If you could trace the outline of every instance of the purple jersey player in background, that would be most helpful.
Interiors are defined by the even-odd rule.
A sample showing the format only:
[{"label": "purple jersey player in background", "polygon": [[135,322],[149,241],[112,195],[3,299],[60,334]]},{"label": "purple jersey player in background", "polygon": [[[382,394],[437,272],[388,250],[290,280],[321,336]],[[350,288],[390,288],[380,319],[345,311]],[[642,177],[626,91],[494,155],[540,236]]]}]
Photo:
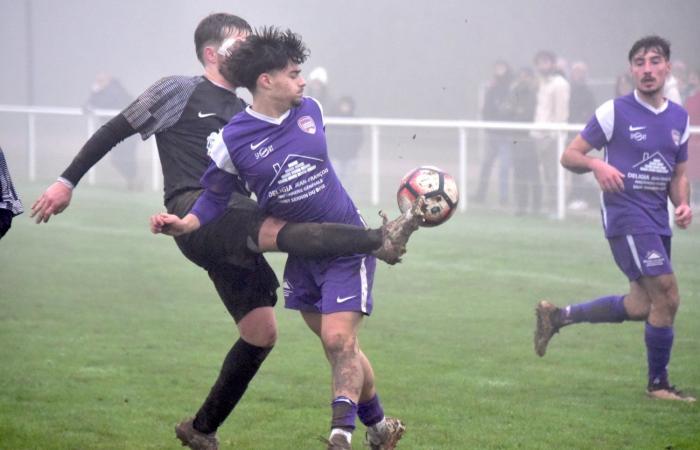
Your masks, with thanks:
[{"label": "purple jersey player in background", "polygon": [[[253,95],[253,104],[232,118],[219,135],[208,144],[212,162],[201,180],[206,190],[183,219],[175,219],[171,226],[188,232],[213,220],[222,214],[230,196],[241,179],[254,194],[262,210],[284,220],[304,220],[310,222],[364,225],[363,219],[337,177],[328,157],[322,108],[314,98],[302,97],[305,85],[300,66],[309,55],[300,37],[290,31],[282,32],[276,28],[264,28],[251,36],[231,53],[222,67],[222,75],[236,85],[246,87]],[[367,428],[368,445],[372,449],[394,449],[405,428],[399,419],[386,417],[376,392],[372,367],[359,346],[357,334],[363,318],[372,312],[372,287],[375,268],[375,257],[360,254],[352,256],[317,258],[288,256],[284,276],[285,307],[300,311],[307,325],[319,336],[332,369],[333,392],[331,433],[327,443],[328,449],[349,449],[357,415]],[[422,218],[421,197],[406,215],[414,230]]]},{"label": "purple jersey player in background", "polygon": [[[670,44],[656,35],[637,40],[629,52],[630,71],[635,81],[635,92],[607,102],[600,106],[583,131],[571,142],[561,158],[562,165],[575,173],[593,172],[602,190],[601,205],[603,225],[615,262],[630,281],[630,291],[625,295],[611,295],[587,302],[559,308],[544,300],[536,306],[537,324],[535,335],[535,349],[538,355],[543,356],[550,338],[563,326],[581,322],[600,323],[644,320],[648,367],[647,394],[653,398],[694,402],[695,398],[680,391],[670,384],[667,370],[674,338],[673,324],[680,300],[677,283],[671,264],[671,229],[669,225],[668,199],[674,204],[674,223],[683,230],[692,222],[689,184],[685,174],[688,155],[689,121],[687,112],[680,106],[663,97],[663,87],[670,70]],[[586,156],[594,148],[605,148],[605,161]]]}]

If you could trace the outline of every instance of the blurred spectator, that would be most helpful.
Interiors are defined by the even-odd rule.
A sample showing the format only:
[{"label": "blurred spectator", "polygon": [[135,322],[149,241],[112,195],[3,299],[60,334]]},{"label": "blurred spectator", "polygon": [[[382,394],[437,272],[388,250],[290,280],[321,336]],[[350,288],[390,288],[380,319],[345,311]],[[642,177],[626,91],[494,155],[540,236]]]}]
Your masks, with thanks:
[{"label": "blurred spectator", "polygon": [[[487,146],[481,166],[479,181],[473,200],[480,203],[485,202],[491,171],[496,160],[500,160],[499,171],[499,202],[501,206],[507,205],[510,186],[511,158],[510,149],[511,139],[511,131],[487,130]],[[512,72],[510,66],[505,61],[496,61],[493,67],[493,73],[485,94],[482,117],[486,121],[509,121],[507,106],[512,80]]]},{"label": "blurred spectator", "polygon": [[586,123],[591,117],[595,110],[597,105],[594,94],[588,84],[588,68],[585,62],[577,61],[571,65],[570,74],[570,85],[569,122],[574,123]]},{"label": "blurred spectator", "polygon": [[[534,62],[538,77],[538,86],[536,100],[535,116],[534,121],[538,123],[557,123],[566,122],[569,118],[569,109],[570,87],[569,83],[556,69],[556,56],[551,51],[540,51],[535,55]],[[534,130],[530,133],[535,140],[535,145],[540,161],[547,200],[550,205],[556,204],[557,192],[557,169],[558,165],[557,144],[557,138],[558,132]]]},{"label": "blurred spectator", "polygon": [[324,67],[318,66],[310,71],[306,81],[307,82],[304,95],[317,99],[325,109],[331,107],[332,101],[329,93],[328,82],[328,75],[327,71]]},{"label": "blurred spectator", "polygon": [[[570,75],[570,84],[571,86],[569,108],[570,113],[569,122],[574,123],[587,123],[593,115],[597,106],[596,100],[587,80],[588,72],[588,67],[583,61],[577,61],[571,64]],[[571,178],[571,188],[569,194],[570,201],[568,207],[572,210],[583,210],[587,209],[589,205],[595,202],[598,195],[598,187],[592,174],[587,174],[583,176],[576,176]],[[575,138],[575,134],[569,136],[569,140]]]},{"label": "blurred spectator", "polygon": [[632,92],[634,88],[634,83],[631,75],[627,72],[619,74],[616,80],[613,98],[615,98],[626,95]]},{"label": "blurred spectator", "polygon": [[[337,125],[327,128],[326,133],[328,152],[338,176],[346,187],[350,193],[355,185],[358,153],[363,141],[363,127],[359,126]],[[333,109],[331,109],[329,115],[340,117],[355,117],[355,102],[353,98],[349,96],[342,96]]]},{"label": "blurred spectator", "polygon": [[[85,110],[92,111],[98,109],[104,109],[121,110],[130,104],[133,99],[119,81],[108,73],[102,72],[97,74],[91,87],[91,91],[85,105]],[[116,147],[116,151],[110,152],[110,160],[119,173],[126,181],[128,190],[138,190],[140,187],[139,183],[137,157],[137,142],[135,137],[130,137]],[[105,124],[110,117],[101,117],[99,124]]]},{"label": "blurred spectator", "polygon": [[[513,176],[514,184],[514,196],[517,216],[527,214],[529,205],[533,214],[538,214],[541,208],[542,186],[540,181],[539,160],[535,149],[533,140],[527,131],[513,131],[512,148]],[[522,67],[518,72],[509,94],[507,105],[510,120],[518,122],[532,122],[535,115],[537,82],[531,69]]]},{"label": "blurred spectator", "polygon": [[686,99],[688,99],[696,94],[700,92],[700,70],[696,69],[690,69],[688,71],[686,91],[687,94]]},{"label": "blurred spectator", "polygon": [[680,60],[675,60],[671,66],[671,74],[667,78],[664,87],[664,96],[668,99],[680,105],[682,105],[687,93],[686,92],[687,68],[684,62]]},{"label": "blurred spectator", "polygon": [[1,239],[11,227],[12,219],[23,212],[23,206],[17,194],[12,182],[9,171],[2,148],[0,148],[0,236]]},{"label": "blurred spectator", "polygon": [[[689,140],[687,170],[687,177],[691,184],[691,193],[695,193],[694,203],[698,203],[698,195],[700,195],[700,134],[692,134]],[[689,97],[687,98],[684,106],[688,112],[691,126],[700,126],[700,72],[697,70],[691,70],[688,74]]]}]

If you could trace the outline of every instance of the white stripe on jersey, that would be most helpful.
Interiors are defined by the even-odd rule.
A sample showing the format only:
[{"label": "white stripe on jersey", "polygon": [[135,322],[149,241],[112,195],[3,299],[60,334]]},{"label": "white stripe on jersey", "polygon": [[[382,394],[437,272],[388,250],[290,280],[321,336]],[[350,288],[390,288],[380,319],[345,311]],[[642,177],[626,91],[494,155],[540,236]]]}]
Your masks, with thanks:
[{"label": "white stripe on jersey", "polygon": [[689,115],[688,114],[688,118],[684,133],[683,134],[681,138],[680,143],[681,145],[685,143],[689,140],[690,134],[689,128],[690,126],[689,119]]},{"label": "white stripe on jersey", "polygon": [[614,100],[608,100],[596,109],[595,114],[597,120],[606,137],[606,141],[610,141],[613,133],[614,123],[615,119],[614,104]]},{"label": "white stripe on jersey", "polygon": [[223,134],[221,130],[214,136],[210,136],[207,145],[207,152],[211,159],[214,161],[218,168],[234,175],[238,175],[238,172],[232,161],[227,147],[223,139]]},{"label": "white stripe on jersey", "polygon": [[600,203],[602,215],[603,225],[605,230],[606,229],[607,231],[607,211],[604,200],[604,194],[601,190],[600,195]]},{"label": "white stripe on jersey", "polygon": [[637,251],[634,241],[634,239],[632,235],[626,235],[627,242],[633,257],[635,264],[640,272],[640,273],[644,273],[642,269],[641,265]]},{"label": "white stripe on jersey", "polygon": [[321,114],[322,125],[325,126],[325,119],[324,114],[323,107],[320,102],[316,99],[312,97],[305,97],[307,98],[314,101],[318,106]]},{"label": "white stripe on jersey", "polygon": [[367,272],[365,264],[366,257],[363,257],[361,261],[360,271],[361,289],[361,311],[365,314],[367,311],[368,289],[367,276]]}]

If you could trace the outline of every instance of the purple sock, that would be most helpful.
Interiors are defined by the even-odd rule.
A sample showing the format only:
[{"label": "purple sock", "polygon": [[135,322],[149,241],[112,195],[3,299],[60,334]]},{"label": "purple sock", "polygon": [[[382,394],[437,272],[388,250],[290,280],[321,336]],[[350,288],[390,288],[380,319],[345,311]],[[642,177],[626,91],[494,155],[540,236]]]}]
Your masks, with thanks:
[{"label": "purple sock", "polygon": [[349,431],[353,431],[355,428],[355,418],[358,412],[358,406],[350,399],[344,396],[339,396],[334,399],[331,405],[332,409],[332,419],[331,428],[340,428]]},{"label": "purple sock", "polygon": [[373,398],[368,401],[363,403],[359,403],[358,408],[358,417],[363,424],[368,427],[372,426],[380,422],[384,417],[384,412],[377,394]]},{"label": "purple sock", "polygon": [[624,296],[605,296],[589,302],[570,305],[561,309],[561,318],[563,322],[568,323],[590,322],[590,323],[613,322],[621,322],[627,319],[628,317],[624,307]]},{"label": "purple sock", "polygon": [[650,385],[668,385],[668,378],[667,367],[670,359],[674,336],[674,332],[673,327],[655,327],[647,322],[645,325],[645,341],[647,349],[647,353],[649,382]]}]

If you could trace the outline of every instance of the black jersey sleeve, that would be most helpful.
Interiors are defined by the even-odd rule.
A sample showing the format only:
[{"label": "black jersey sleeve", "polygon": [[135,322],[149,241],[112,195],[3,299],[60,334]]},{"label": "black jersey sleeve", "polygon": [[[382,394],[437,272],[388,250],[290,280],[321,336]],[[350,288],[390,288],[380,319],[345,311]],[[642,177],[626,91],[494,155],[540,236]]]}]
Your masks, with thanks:
[{"label": "black jersey sleeve", "polygon": [[92,167],[106,154],[119,143],[125,139],[135,134],[136,131],[121,113],[113,118],[98,129],[87,141],[61,176],[76,185],[85,174]]},{"label": "black jersey sleeve", "polygon": [[122,112],[130,124],[141,136],[145,140],[154,134],[173,126],[181,116],[190,97],[198,84],[202,82],[202,77],[171,76],[160,79],[139,96],[136,100]]}]

